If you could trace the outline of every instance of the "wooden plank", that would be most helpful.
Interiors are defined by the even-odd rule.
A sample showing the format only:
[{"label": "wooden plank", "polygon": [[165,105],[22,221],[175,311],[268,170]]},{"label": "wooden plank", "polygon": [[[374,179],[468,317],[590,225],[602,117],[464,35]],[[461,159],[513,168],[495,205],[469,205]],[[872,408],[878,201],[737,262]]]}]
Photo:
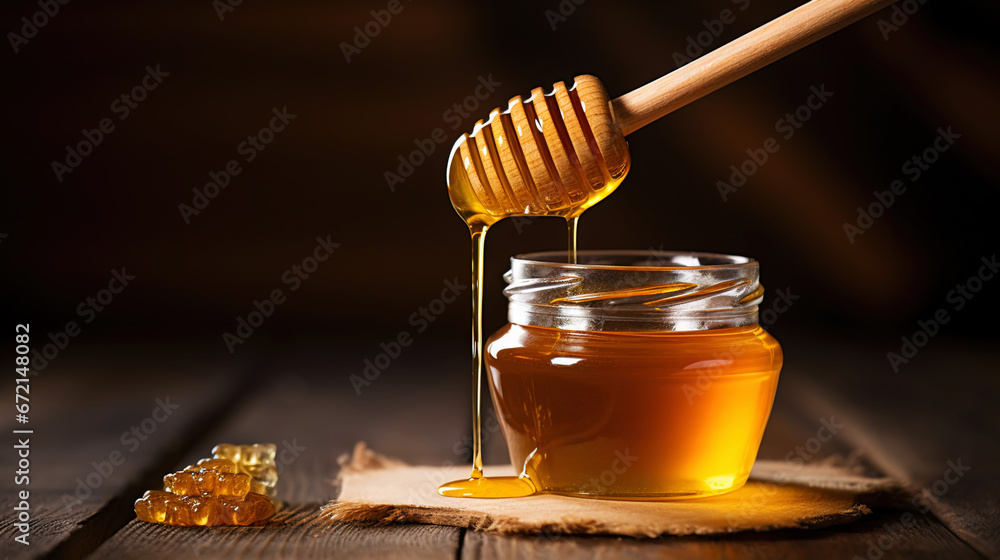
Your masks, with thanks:
[{"label": "wooden plank", "polygon": [[[132,503],[122,496],[133,494],[166,461],[172,462],[183,453],[187,438],[199,432],[199,426],[215,418],[235,390],[234,363],[223,363],[218,359],[200,361],[206,366],[180,368],[162,352],[140,353],[117,353],[102,360],[80,348],[72,356],[62,356],[31,379],[31,408],[29,424],[21,426],[35,430],[30,436],[29,512],[30,516],[29,546],[13,541],[19,532],[8,512],[20,502],[13,476],[0,478],[0,507],[5,512],[0,523],[0,555],[7,558],[82,557],[128,521]],[[12,449],[0,456],[0,470],[13,474],[16,457]],[[8,434],[15,426],[6,418],[2,425]],[[145,382],[151,379],[170,380],[160,384]],[[142,371],[144,377],[136,377],[135,371]]]},{"label": "wooden plank", "polygon": [[350,384],[349,375],[361,372],[360,364],[344,363],[335,352],[324,354],[298,348],[288,350],[292,354],[313,356],[296,362],[276,358],[275,363],[283,365],[267,373],[257,391],[199,441],[176,467],[182,467],[208,455],[215,444],[222,442],[240,443],[271,442],[278,444],[279,473],[289,468],[290,476],[281,478],[279,498],[292,502],[324,502],[336,496],[332,482],[338,470],[336,459],[352,451],[356,442],[363,441],[377,452],[415,464],[446,465],[468,462],[470,458],[465,452],[469,419],[467,386],[453,382],[449,376],[428,374],[426,364],[435,363],[437,368],[457,370],[467,362],[460,356],[443,359],[433,347],[415,351],[408,359],[400,358],[390,371],[394,377],[378,380],[358,395]]},{"label": "wooden plank", "polygon": [[422,525],[397,525],[375,528],[318,521],[319,503],[305,503],[281,512],[264,526],[204,528],[163,526],[133,520],[121,532],[98,549],[91,558],[105,558],[146,560],[160,558],[232,559],[275,558],[305,559],[338,557],[361,558],[454,559],[457,550],[459,534],[454,528]]},{"label": "wooden plank", "polygon": [[461,559],[466,560],[487,560],[515,558],[528,560],[565,557],[608,560],[616,559],[637,560],[660,558],[720,558],[773,560],[811,558],[831,558],[881,560],[940,559],[981,559],[980,555],[933,519],[926,516],[914,515],[912,527],[904,527],[900,522],[901,511],[884,513],[868,520],[850,525],[810,531],[782,531],[711,538],[677,537],[645,540],[613,537],[579,537],[556,535],[505,537],[469,530],[464,537]]},{"label": "wooden plank", "polygon": [[[275,558],[317,558],[340,554],[354,558],[454,558],[457,554],[461,531],[455,528],[420,525],[399,525],[375,528],[340,524],[318,519],[319,508],[336,495],[337,457],[352,450],[356,441],[365,440],[375,450],[413,462],[440,463],[443,458],[465,459],[452,449],[465,433],[465,424],[454,422],[459,408],[464,412],[467,402],[459,400],[454,384],[426,380],[443,378],[423,375],[405,362],[393,365],[396,380],[373,385],[357,396],[347,378],[358,368],[352,364],[336,365],[334,356],[306,362],[300,362],[267,376],[272,381],[237,407],[172,468],[179,468],[207,455],[214,444],[222,442],[243,443],[271,441],[278,444],[279,481],[278,496],[289,508],[260,526],[241,528],[177,528],[132,521],[94,552],[91,558],[140,558],[150,560],[195,556],[202,558]],[[413,363],[424,361],[428,356],[419,356]]]},{"label": "wooden plank", "polygon": [[800,375],[801,371],[793,369],[782,378],[769,421],[758,454],[758,459],[785,461],[790,471],[796,470],[800,461],[831,463],[850,467],[869,476],[881,477],[887,474],[872,463],[869,457],[858,448],[856,438],[852,436],[861,426],[847,420],[840,412],[829,407],[820,393],[806,375]]},{"label": "wooden plank", "polygon": [[[1000,379],[995,375],[996,351],[988,346],[950,343],[946,340],[933,340],[895,373],[886,359],[889,351],[900,351],[898,338],[888,348],[861,344],[847,346],[836,340],[821,342],[811,341],[800,344],[810,355],[824,358],[811,360],[810,371],[818,396],[811,405],[818,414],[836,414],[854,428],[843,433],[851,445],[862,450],[879,470],[905,481],[921,496],[920,502],[933,511],[947,528],[989,558],[1000,558],[1000,411],[995,406],[995,396],[1000,390]],[[839,348],[832,353],[827,345]]]}]

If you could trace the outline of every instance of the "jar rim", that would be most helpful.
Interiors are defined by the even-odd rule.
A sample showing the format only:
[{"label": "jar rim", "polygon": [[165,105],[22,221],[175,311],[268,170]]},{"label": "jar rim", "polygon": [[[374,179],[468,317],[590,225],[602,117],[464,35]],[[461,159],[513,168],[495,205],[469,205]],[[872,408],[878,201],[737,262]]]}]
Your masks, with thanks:
[{"label": "jar rim", "polygon": [[[614,270],[653,271],[689,270],[708,270],[746,266],[753,266],[759,264],[755,259],[737,255],[710,252],[651,250],[628,250],[577,250],[577,263],[567,263],[567,251],[542,251],[515,255],[511,258],[512,264],[516,261],[520,264],[544,266],[549,265],[557,266],[562,269],[591,269]],[[679,258],[684,260],[672,265],[644,264],[611,264],[582,262],[586,260],[617,258],[626,257],[647,258],[647,263],[658,258]],[[687,264],[682,261],[692,259],[718,261],[712,264]]]},{"label": "jar rim", "polygon": [[764,293],[759,283],[759,263],[752,258],[717,253],[650,250],[589,250],[578,252],[577,263],[568,263],[564,250],[521,254],[511,258],[511,269],[503,276],[508,285],[504,292],[509,301],[508,317],[512,324],[588,331],[684,331],[726,328],[758,324],[758,305]]}]

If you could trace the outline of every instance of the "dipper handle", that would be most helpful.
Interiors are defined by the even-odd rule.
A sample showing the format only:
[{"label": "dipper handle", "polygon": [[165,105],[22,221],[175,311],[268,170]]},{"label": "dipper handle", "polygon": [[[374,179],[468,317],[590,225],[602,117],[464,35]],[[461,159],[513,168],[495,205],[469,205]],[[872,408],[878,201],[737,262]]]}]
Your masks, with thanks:
[{"label": "dipper handle", "polygon": [[694,101],[891,4],[896,0],[813,0],[670,73],[612,101],[613,110],[623,133],[627,135],[689,103]]},{"label": "dipper handle", "polygon": [[472,229],[482,228],[513,215],[575,217],[613,192],[626,175],[632,163],[625,136],[655,120],[864,17],[889,4],[894,0],[812,0],[787,14],[642,87],[611,101],[599,79],[589,75],[577,76],[570,86],[558,81],[549,94],[536,87],[529,98],[512,97],[506,110],[495,109],[486,121],[479,120],[470,134],[462,134],[453,147],[448,165],[448,188],[453,207]]}]

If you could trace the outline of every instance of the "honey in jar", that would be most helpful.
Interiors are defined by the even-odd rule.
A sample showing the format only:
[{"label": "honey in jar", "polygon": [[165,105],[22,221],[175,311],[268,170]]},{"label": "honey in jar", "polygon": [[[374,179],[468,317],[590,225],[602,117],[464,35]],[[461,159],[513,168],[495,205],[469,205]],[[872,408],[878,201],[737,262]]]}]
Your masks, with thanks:
[{"label": "honey in jar", "polygon": [[595,497],[644,499],[708,496],[734,490],[746,483],[768,419],[782,363],[781,347],[757,322],[757,307],[762,298],[758,262],[747,258],[714,254],[580,251],[578,264],[565,263],[565,253],[539,253],[515,257],[508,275],[509,323],[488,340],[485,356],[490,390],[514,466],[538,491]]}]

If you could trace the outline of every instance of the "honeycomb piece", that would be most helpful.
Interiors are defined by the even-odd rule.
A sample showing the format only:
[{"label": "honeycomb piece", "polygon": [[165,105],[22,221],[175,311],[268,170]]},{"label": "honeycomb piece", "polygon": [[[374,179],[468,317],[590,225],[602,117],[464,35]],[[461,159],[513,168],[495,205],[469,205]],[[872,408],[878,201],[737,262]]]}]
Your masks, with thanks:
[{"label": "honeycomb piece", "polygon": [[275,512],[275,507],[272,501],[265,496],[250,492],[242,498],[227,496],[216,497],[204,495],[198,496],[180,496],[164,491],[149,490],[135,504],[135,509],[138,519],[149,522],[183,526],[247,525],[271,517]]},{"label": "honeycomb piece", "polygon": [[274,516],[277,507],[268,494],[273,494],[277,478],[277,469],[274,461],[276,446],[272,444],[238,445],[222,444],[213,449],[214,457],[199,460],[196,464],[164,477],[164,490],[149,490],[135,503],[134,509],[138,519],[149,522],[183,526],[246,525]]},{"label": "honeycomb piece", "polygon": [[277,481],[277,470],[275,461],[276,445],[272,444],[255,444],[247,445],[219,444],[213,450],[213,458],[218,459],[226,459],[234,462],[240,472],[248,475],[252,478],[250,491],[266,495],[273,498]]},{"label": "honeycomb piece", "polygon": [[231,461],[220,459],[201,460],[197,465],[188,466],[183,471],[164,476],[164,490],[171,493],[182,496],[190,496],[206,494],[211,494],[217,496],[231,496],[242,499],[251,489],[251,479],[249,475],[237,472],[237,465]]}]

